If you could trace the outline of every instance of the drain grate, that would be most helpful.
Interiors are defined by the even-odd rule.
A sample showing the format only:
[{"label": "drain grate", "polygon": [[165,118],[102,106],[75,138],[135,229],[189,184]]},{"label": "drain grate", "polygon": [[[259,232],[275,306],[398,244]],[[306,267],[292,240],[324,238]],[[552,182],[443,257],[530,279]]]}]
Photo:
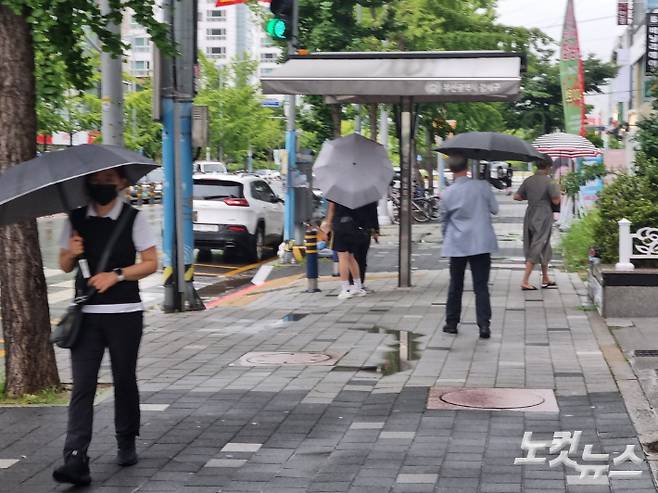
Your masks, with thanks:
[{"label": "drain grate", "polygon": [[635,350],[634,352],[634,356],[637,357],[658,357],[658,349],[645,349],[643,350]]}]

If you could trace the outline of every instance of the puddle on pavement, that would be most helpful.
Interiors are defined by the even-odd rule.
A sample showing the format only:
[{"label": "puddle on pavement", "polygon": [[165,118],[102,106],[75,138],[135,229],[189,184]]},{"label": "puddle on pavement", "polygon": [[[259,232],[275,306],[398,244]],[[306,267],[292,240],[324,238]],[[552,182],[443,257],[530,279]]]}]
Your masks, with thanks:
[{"label": "puddle on pavement", "polygon": [[290,313],[286,315],[285,315],[281,320],[285,322],[294,322],[298,321],[302,319],[308,315],[307,313]]},{"label": "puddle on pavement", "polygon": [[384,328],[377,326],[372,327],[355,327],[347,330],[356,330],[363,331],[374,334],[379,333],[393,336],[394,340],[393,344],[387,344],[387,350],[383,352],[383,361],[375,366],[351,367],[353,366],[335,366],[334,371],[371,371],[376,372],[384,376],[389,376],[413,368],[421,353],[419,339],[424,336],[408,331]]}]

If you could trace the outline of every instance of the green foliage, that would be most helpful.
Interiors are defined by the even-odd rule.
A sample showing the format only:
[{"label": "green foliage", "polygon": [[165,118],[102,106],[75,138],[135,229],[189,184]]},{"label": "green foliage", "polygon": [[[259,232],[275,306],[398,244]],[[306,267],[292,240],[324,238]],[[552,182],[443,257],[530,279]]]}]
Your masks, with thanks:
[{"label": "green foliage", "polygon": [[652,99],[652,111],[649,116],[641,120],[638,124],[639,129],[636,135],[636,139],[639,144],[639,150],[636,156],[635,167],[636,174],[647,178],[654,185],[658,186],[658,99],[658,77],[654,77],[653,84],[651,84]]},{"label": "green foliage", "polygon": [[151,104],[152,90],[149,83],[140,90],[129,93],[125,96],[124,103],[124,138],[125,146],[131,149],[143,152],[146,156],[156,160],[161,156],[162,148],[162,125],[158,122],[154,122],[152,118],[152,108]]},{"label": "green foliage", "polygon": [[605,177],[607,174],[607,169],[603,163],[599,163],[591,165],[583,166],[578,172],[570,172],[566,174],[562,180],[562,187],[567,195],[573,197],[580,191],[580,187],[585,185],[589,182],[596,179]]},{"label": "green foliage", "polygon": [[647,176],[641,176],[621,175],[600,193],[598,204],[601,220],[595,229],[595,236],[598,240],[602,258],[605,263],[613,263],[617,261],[618,255],[618,221],[625,218],[632,222],[632,229],[636,230],[643,227],[656,227],[658,223],[658,189]]},{"label": "green foliage", "polygon": [[1,3],[9,7],[18,15],[23,16],[31,27],[35,50],[36,71],[40,94],[45,98],[54,97],[62,93],[68,83],[79,90],[88,89],[94,77],[94,63],[85,46],[85,40],[93,33],[108,52],[120,56],[125,47],[117,36],[107,30],[106,26],[109,21],[120,23],[123,10],[132,10],[138,23],[145,27],[156,44],[169,54],[173,54],[174,50],[168,40],[168,26],[157,21],[154,12],[156,5],[155,0],[136,0],[110,1],[111,10],[108,14],[102,15],[97,1],[91,0],[61,0],[54,2],[47,0],[0,0]]},{"label": "green foliage", "polygon": [[[509,104],[505,112],[505,119],[509,129],[531,129],[531,138],[551,132],[555,129],[564,128],[564,116],[559,64],[555,59],[553,50],[541,48],[528,54],[528,71],[523,75],[521,96],[513,103]],[[591,55],[584,60],[585,92],[592,93],[602,93],[601,87],[609,79],[615,76],[617,68],[614,64],[604,62]],[[546,38],[537,38],[542,41]]]},{"label": "green foliage", "polygon": [[201,75],[201,88],[195,100],[196,104],[208,106],[210,125],[210,148],[215,149],[221,148],[227,159],[244,164],[250,146],[256,155],[263,154],[268,155],[270,150],[282,146],[284,133],[281,117],[281,112],[261,106],[261,96],[258,86],[251,82],[256,69],[256,62],[247,59],[237,60],[222,68],[218,68],[200,53]]},{"label": "green foliage", "polygon": [[590,142],[598,148],[603,148],[604,146],[604,142],[602,137],[594,132],[590,131],[585,136]]},{"label": "green foliage", "polygon": [[573,223],[568,231],[561,236],[560,246],[568,271],[581,271],[587,268],[589,261],[589,254],[590,248],[596,246],[597,240],[596,232],[599,227],[601,222],[600,215],[598,210],[593,210],[577,221]]}]

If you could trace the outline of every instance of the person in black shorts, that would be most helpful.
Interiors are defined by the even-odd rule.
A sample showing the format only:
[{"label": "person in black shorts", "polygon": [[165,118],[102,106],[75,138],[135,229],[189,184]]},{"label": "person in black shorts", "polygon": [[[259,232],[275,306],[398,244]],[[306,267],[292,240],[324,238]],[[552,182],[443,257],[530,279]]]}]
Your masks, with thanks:
[{"label": "person in black shorts", "polygon": [[[367,258],[372,239],[373,237],[377,243],[379,235],[379,227],[377,207],[378,203],[374,202],[354,210],[354,214],[358,232],[357,239],[357,245],[353,254],[359,266],[362,288],[367,291],[365,287],[365,281],[367,266]],[[350,284],[353,284],[352,276],[350,276]]]},{"label": "person in black shorts", "polygon": [[[361,274],[354,253],[363,241],[363,233],[357,224],[354,210],[337,203],[330,201],[327,216],[320,228],[326,233],[332,232],[332,249],[338,253],[339,261],[339,270],[341,282],[341,290],[338,299],[347,299],[353,296],[363,296],[367,293],[362,289]],[[351,288],[349,278],[351,274],[354,280],[354,286]]]}]

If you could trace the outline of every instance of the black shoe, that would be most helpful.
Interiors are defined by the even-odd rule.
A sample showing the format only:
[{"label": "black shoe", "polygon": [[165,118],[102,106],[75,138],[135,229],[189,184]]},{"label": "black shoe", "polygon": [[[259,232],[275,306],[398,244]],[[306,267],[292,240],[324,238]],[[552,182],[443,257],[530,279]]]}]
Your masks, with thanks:
[{"label": "black shoe", "polygon": [[85,486],[90,484],[91,480],[89,466],[89,458],[84,454],[77,450],[74,450],[66,456],[64,464],[53,471],[53,479],[58,482],[63,483],[70,483],[79,486]]},{"label": "black shoe", "polygon": [[491,334],[489,326],[480,326],[479,330],[479,334],[480,338],[485,339],[489,339]]},{"label": "black shoe", "polygon": [[451,334],[457,334],[458,332],[457,326],[446,324],[443,328],[443,332]]},{"label": "black shoe", "polygon": [[138,456],[134,446],[131,448],[119,448],[117,454],[117,463],[119,466],[126,467],[134,465],[138,462]]}]

